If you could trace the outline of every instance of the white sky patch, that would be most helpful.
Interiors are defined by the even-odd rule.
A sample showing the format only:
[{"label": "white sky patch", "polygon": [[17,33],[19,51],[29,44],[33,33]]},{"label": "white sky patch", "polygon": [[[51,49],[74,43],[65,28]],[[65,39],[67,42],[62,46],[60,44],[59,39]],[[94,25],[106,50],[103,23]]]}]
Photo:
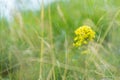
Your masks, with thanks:
[{"label": "white sky patch", "polygon": [[12,15],[12,10],[13,10],[15,6],[14,5],[14,0],[0,0],[0,18],[4,18],[4,17],[8,19],[9,19],[12,17],[11,13]]},{"label": "white sky patch", "polygon": [[[29,10],[33,11],[40,10],[40,5],[42,4],[42,0],[0,0],[0,19],[3,19],[4,18],[8,20],[9,21],[11,21],[12,17],[16,11],[21,11],[21,10],[25,11]],[[44,0],[44,4],[46,5],[55,1],[56,0]]]}]

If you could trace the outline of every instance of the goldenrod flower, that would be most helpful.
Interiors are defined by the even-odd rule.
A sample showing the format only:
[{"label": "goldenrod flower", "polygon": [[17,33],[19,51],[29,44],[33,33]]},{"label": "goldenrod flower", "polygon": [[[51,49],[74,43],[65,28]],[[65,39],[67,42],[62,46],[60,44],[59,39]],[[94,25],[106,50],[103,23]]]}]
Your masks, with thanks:
[{"label": "goldenrod flower", "polygon": [[73,45],[77,47],[83,45],[84,44],[88,44],[88,42],[93,40],[95,37],[95,32],[90,28],[92,27],[86,26],[82,26],[80,27],[76,30],[75,31],[75,35],[77,36],[75,36]]}]

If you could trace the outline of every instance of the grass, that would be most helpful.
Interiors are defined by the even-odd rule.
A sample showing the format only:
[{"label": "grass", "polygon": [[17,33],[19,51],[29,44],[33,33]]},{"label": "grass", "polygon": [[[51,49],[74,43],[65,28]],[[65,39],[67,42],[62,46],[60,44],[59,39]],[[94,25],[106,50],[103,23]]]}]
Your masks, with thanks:
[{"label": "grass", "polygon": [[[119,80],[120,78],[120,57],[119,59],[120,53],[120,43],[119,45],[120,39],[119,35],[120,33],[120,9],[119,5],[120,1],[118,0],[99,0],[101,1],[95,0],[86,0],[82,1],[76,0],[71,0],[67,2],[57,2],[52,4],[47,7],[42,7],[41,11],[34,13],[30,11],[18,13],[16,13],[14,17],[14,21],[9,24],[4,20],[0,20],[0,79],[3,80]],[[74,30],[83,25],[88,25],[92,27],[92,29],[96,31],[96,39],[92,42],[87,45],[84,45],[79,48],[73,47]],[[81,53],[85,50],[89,50],[87,55]]]}]

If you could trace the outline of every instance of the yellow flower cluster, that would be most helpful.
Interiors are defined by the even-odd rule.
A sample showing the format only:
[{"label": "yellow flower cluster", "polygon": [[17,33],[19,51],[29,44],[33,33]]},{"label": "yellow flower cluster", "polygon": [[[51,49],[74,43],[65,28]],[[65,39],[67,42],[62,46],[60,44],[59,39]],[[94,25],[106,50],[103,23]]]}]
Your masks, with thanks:
[{"label": "yellow flower cluster", "polygon": [[73,45],[77,47],[83,45],[83,44],[87,44],[87,43],[95,38],[95,32],[90,28],[92,27],[86,26],[82,26],[80,27],[76,30],[75,31],[75,35],[77,36],[75,36]]}]

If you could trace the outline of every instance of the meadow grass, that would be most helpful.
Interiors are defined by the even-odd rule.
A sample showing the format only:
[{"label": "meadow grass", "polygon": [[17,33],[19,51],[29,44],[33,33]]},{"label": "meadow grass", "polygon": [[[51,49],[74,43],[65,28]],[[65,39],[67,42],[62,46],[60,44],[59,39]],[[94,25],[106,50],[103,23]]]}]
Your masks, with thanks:
[{"label": "meadow grass", "polygon": [[[51,4],[46,7],[45,8],[43,4],[41,10],[35,13],[30,11],[18,13],[14,14],[14,21],[9,24],[3,18],[0,22],[0,80],[119,80],[120,78],[120,36],[119,38],[120,30],[120,1],[118,0],[70,0],[63,2],[56,2]],[[84,45],[78,48],[73,46],[74,32],[78,27],[83,26],[81,25],[86,25],[90,26],[96,32],[96,36],[94,41],[89,43],[88,45]],[[90,54],[82,54],[85,50],[89,50],[86,52]]]}]

